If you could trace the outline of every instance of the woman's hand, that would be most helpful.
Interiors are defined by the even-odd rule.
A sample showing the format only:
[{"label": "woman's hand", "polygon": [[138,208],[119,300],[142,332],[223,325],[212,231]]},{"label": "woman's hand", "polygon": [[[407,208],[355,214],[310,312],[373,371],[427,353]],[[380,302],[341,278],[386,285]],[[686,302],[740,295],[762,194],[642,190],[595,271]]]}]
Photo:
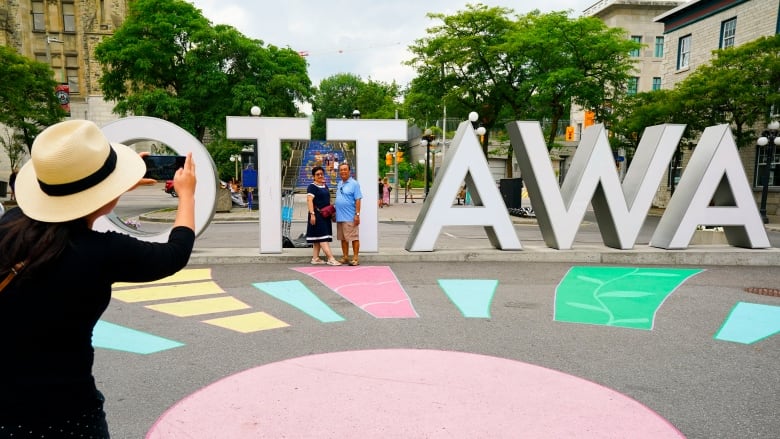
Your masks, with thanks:
[{"label": "woman's hand", "polygon": [[[127,191],[129,191],[133,190],[140,186],[146,186],[153,185],[157,183],[157,180],[149,178],[141,178],[138,183],[132,187]],[[143,158],[151,154],[148,152],[140,152],[139,156]]]},{"label": "woman's hand", "polygon": [[182,168],[179,168],[176,172],[173,179],[175,191],[180,199],[182,196],[194,198],[195,188],[196,184],[195,165],[192,159],[192,152],[186,154],[185,162]]}]

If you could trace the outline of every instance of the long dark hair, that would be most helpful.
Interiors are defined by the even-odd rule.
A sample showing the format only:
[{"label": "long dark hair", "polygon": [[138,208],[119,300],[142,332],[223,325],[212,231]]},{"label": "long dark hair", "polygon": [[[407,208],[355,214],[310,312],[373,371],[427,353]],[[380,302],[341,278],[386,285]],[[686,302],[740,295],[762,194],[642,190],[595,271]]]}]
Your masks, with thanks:
[{"label": "long dark hair", "polygon": [[17,207],[6,212],[0,220],[0,274],[7,273],[16,263],[24,261],[26,266],[20,275],[22,279],[36,272],[37,268],[43,267],[60,256],[67,247],[75,230],[87,226],[84,218],[61,223],[48,223],[35,220],[27,216]]}]

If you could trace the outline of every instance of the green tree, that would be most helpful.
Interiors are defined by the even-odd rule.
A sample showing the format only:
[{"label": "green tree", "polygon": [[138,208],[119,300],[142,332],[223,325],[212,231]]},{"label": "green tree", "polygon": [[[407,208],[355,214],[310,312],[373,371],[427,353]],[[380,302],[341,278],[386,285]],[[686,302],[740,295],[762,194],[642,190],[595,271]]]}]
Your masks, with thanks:
[{"label": "green tree", "polygon": [[753,128],[759,122],[768,122],[770,117],[770,108],[774,107],[776,113],[780,105],[780,34],[769,37],[763,37],[740,46],[714,51],[712,62],[699,68],[675,87],[679,95],[679,105],[686,109],[687,118],[678,122],[690,124],[695,131],[700,132],[707,126],[725,123],[731,124],[738,147],[753,144],[757,136]]},{"label": "green tree", "polygon": [[105,39],[96,49],[95,54],[104,69],[100,84],[106,99],[118,101],[114,111],[122,116],[130,114],[154,116],[170,121],[186,129],[202,141],[207,130],[217,137],[224,136],[226,115],[247,115],[252,105],[258,105],[266,116],[293,116],[297,114],[295,103],[309,101],[312,91],[305,60],[292,50],[263,45],[262,41],[247,38],[230,26],[222,25],[213,26],[193,5],[183,0],[137,0],[131,3],[127,19],[114,35]]},{"label": "green tree", "polygon": [[349,73],[339,73],[322,80],[316,90],[312,102],[313,116],[312,139],[326,139],[326,119],[331,118],[350,118],[356,109],[360,112],[361,118],[389,119],[394,117],[395,110],[401,105],[397,102],[400,95],[400,88],[394,83],[390,84],[369,80],[365,83],[359,76]]},{"label": "green tree", "polygon": [[62,120],[65,114],[55,93],[56,82],[53,78],[51,69],[47,64],[36,62],[20,55],[10,47],[0,46],[0,105],[0,123],[12,129],[14,133],[6,138],[3,143],[8,148],[14,149],[20,144],[25,145],[30,152],[33,141],[40,131],[46,127]]},{"label": "green tree", "polygon": [[[441,97],[449,108],[479,112],[481,124],[489,130],[506,118],[548,120],[550,124],[548,146],[553,145],[559,122],[566,116],[572,103],[593,109],[602,120],[608,115],[606,103],[620,96],[632,68],[629,51],[641,46],[626,38],[623,30],[609,28],[599,20],[591,17],[571,19],[566,12],[541,13],[536,11],[517,17],[511,9],[476,4],[452,15],[428,14],[431,18],[441,20],[441,25],[430,28],[428,37],[418,40],[410,48],[414,56],[408,63],[417,69],[419,80],[413,81],[407,96],[412,106],[428,111],[430,107],[420,104]],[[487,155],[487,135],[482,146]],[[510,164],[512,148],[507,151]]]}]

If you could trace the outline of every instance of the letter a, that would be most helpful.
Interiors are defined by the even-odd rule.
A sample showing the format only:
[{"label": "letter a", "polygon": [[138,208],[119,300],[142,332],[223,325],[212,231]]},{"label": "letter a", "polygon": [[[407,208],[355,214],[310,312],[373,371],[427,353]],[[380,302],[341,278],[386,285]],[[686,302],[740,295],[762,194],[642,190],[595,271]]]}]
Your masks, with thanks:
[{"label": "letter a", "polygon": [[751,248],[769,248],[770,244],[730,129],[728,125],[723,124],[706,128],[687,166],[650,242],[650,246],[667,249],[686,249],[699,225],[723,226],[728,243],[733,246]]},{"label": "letter a", "polygon": [[[430,191],[420,214],[409,236],[405,248],[410,251],[432,251],[443,226],[448,225],[483,225],[491,243],[495,248],[506,250],[518,250],[522,248],[514,229],[505,204],[496,186],[484,154],[475,135],[470,122],[462,122],[459,126],[449,151]],[[453,202],[464,178],[476,207],[452,207]]]}]

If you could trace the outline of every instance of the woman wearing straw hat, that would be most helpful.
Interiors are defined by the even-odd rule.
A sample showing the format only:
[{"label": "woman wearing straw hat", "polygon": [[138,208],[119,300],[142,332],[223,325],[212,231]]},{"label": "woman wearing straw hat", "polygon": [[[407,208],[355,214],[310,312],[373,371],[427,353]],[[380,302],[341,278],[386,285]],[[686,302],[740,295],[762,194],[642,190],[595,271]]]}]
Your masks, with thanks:
[{"label": "woman wearing straw hat", "polygon": [[56,124],[42,131],[33,143],[30,161],[21,168],[16,181],[17,208],[9,210],[0,220],[0,374],[0,437],[109,437],[103,406],[103,397],[96,387],[92,372],[94,354],[91,339],[93,328],[109,303],[112,283],[120,281],[139,282],[156,280],[175,273],[187,264],[194,242],[194,211],[195,167],[190,154],[173,179],[180,205],[167,243],[149,243],[121,233],[92,231],[95,219],[112,211],[121,194],[139,185],[155,182],[144,178],[145,166],[140,156],[125,145],[110,143],[94,123],[82,120],[73,120]]}]

